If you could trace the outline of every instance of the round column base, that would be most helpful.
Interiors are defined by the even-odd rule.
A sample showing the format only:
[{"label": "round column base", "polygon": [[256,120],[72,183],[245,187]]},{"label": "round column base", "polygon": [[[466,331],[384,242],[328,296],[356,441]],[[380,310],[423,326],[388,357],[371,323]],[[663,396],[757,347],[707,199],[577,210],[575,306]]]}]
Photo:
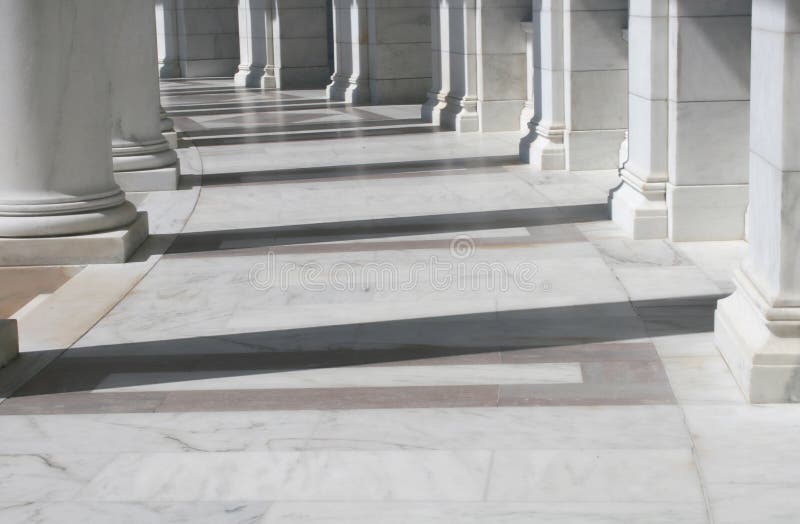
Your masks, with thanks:
[{"label": "round column base", "polygon": [[137,211],[134,205],[124,199],[123,202],[113,207],[72,214],[11,216],[0,216],[0,238],[28,238],[79,235],[114,230],[130,225],[137,218]]}]

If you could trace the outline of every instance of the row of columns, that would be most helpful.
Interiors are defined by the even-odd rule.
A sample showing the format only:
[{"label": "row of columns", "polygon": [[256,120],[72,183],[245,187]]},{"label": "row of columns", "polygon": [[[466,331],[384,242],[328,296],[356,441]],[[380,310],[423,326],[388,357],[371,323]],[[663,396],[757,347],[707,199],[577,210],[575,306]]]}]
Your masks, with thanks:
[{"label": "row of columns", "polygon": [[[743,388],[753,401],[800,400],[800,210],[800,127],[800,7],[793,0],[730,0],[723,2],[688,0],[631,0],[628,13],[623,1],[532,0],[530,25],[525,25],[528,2],[508,0],[488,8],[479,0],[434,0],[426,7],[410,4],[401,8],[387,0],[336,0],[333,23],[337,46],[336,66],[352,65],[352,74],[333,76],[332,92],[340,80],[345,94],[368,93],[370,101],[391,100],[399,92],[420,93],[417,71],[407,75],[410,82],[391,85],[407,68],[396,65],[427,56],[433,72],[425,116],[462,131],[502,129],[522,123],[531,131],[520,146],[531,162],[545,168],[593,169],[612,164],[629,128],[621,185],[612,198],[612,218],[635,237],[692,240],[742,238],[749,214],[749,255],[736,279],[737,291],[719,304],[716,333],[718,344]],[[0,161],[5,166],[0,175],[0,263],[41,263],[42,244],[27,242],[42,236],[104,242],[94,232],[142,230],[142,219],[125,199],[123,188],[171,188],[177,179],[176,157],[163,140],[156,74],[154,5],[115,0],[10,0],[0,5],[0,66],[16,73],[0,86],[0,142]],[[261,66],[253,49],[244,77],[262,79],[285,69],[301,77],[319,65],[287,58],[304,54],[295,48],[320,40],[319,27],[296,29],[310,12],[326,12],[315,0],[282,9],[280,0],[261,5],[252,0],[244,6],[263,15],[263,40],[271,43]],[[405,30],[427,12],[433,22],[428,47],[419,33]]]},{"label": "row of columns", "polygon": [[162,127],[169,127],[169,120],[162,121],[156,65],[154,2],[129,2],[125,0],[63,0],[55,4],[47,0],[9,0],[0,4],[0,66],[15,73],[0,85],[0,139],[4,145],[0,150],[0,240],[0,265],[29,265],[124,261],[147,235],[147,221],[125,197],[125,190],[176,189],[179,170],[177,157],[162,135]]}]

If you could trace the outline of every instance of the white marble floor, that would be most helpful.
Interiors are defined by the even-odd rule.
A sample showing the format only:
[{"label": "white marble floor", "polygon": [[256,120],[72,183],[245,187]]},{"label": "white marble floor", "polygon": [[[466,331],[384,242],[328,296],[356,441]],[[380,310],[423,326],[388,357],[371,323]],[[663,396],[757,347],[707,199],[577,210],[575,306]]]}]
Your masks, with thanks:
[{"label": "white marble floor", "polygon": [[616,172],[538,173],[516,161],[516,134],[458,134],[440,131],[418,120],[418,106],[356,107],[325,103],[320,92],[266,92],[234,88],[222,80],[165,82],[162,101],[179,128],[183,177],[180,191],[131,195],[150,214],[153,237],[126,266],[2,271],[0,307],[7,315],[19,310],[23,357],[0,373],[0,496],[0,523],[447,523],[791,523],[799,521],[800,454],[791,437],[800,427],[800,410],[792,406],[747,406],[712,341],[714,301],[730,291],[730,273],[744,253],[742,242],[673,244],[665,241],[629,241],[607,218],[606,199],[617,182]]}]

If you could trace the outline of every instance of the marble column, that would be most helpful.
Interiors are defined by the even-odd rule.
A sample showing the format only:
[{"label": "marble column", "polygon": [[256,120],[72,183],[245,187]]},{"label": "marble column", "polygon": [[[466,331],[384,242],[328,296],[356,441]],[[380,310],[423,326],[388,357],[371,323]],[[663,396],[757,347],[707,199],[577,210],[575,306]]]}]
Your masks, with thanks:
[{"label": "marble column", "polygon": [[410,0],[400,3],[389,0],[334,0],[335,71],[328,87],[329,99],[360,104],[410,104],[424,102],[431,85],[431,17],[429,0]]},{"label": "marble column", "polygon": [[[531,0],[510,0],[497,4],[474,0],[454,2],[447,0],[432,0],[434,8],[440,12],[434,18],[439,24],[432,31],[432,38],[441,56],[432,62],[440,69],[434,73],[434,84],[439,87],[439,92],[431,92],[422,112],[423,117],[432,120],[437,119],[442,127],[462,132],[518,130],[520,114],[526,102],[525,64],[526,60],[526,36],[520,23],[530,19]],[[437,107],[443,101],[444,107]]]},{"label": "marble column", "polygon": [[[0,265],[30,265],[124,261],[147,234],[146,216],[138,214],[114,180],[110,147],[111,111],[110,107],[111,81],[108,68],[114,1],[102,0],[6,0],[0,4],[0,68],[14,72],[0,86],[0,140],[4,145],[0,150],[0,259]],[[155,63],[150,63],[149,75],[155,77]]]},{"label": "marble column", "polygon": [[[530,48],[535,55],[532,61],[534,80],[534,99],[540,94],[542,110],[535,115],[529,126],[531,133],[521,141],[521,157],[541,169],[556,169],[583,170],[614,169],[618,167],[620,146],[625,138],[628,120],[627,109],[627,45],[622,31],[627,26],[628,0],[596,0],[590,3],[571,0],[534,0],[534,36],[538,41]],[[550,106],[563,103],[563,108]],[[554,94],[557,89],[564,93]]]},{"label": "marble column", "polygon": [[743,239],[745,232],[745,216],[748,200],[748,133],[750,66],[751,0],[731,0],[723,2],[688,0],[673,0],[670,4],[669,28],[670,40],[670,69],[668,103],[668,170],[667,197],[669,237],[673,240],[686,241]]},{"label": "marble column", "polygon": [[182,76],[180,68],[179,59],[178,29],[176,8],[175,4],[176,0],[156,0],[156,22],[157,32],[158,66],[159,74],[160,78],[178,78]]},{"label": "marble column", "polygon": [[422,107],[422,120],[441,126],[441,111],[447,106],[447,95],[449,91],[450,71],[450,64],[449,53],[444,53],[448,46],[449,33],[446,29],[448,26],[449,10],[441,9],[439,0],[431,0],[430,4],[431,22],[431,58],[432,70],[431,87],[428,93],[427,98]]},{"label": "marble column", "polygon": [[342,101],[358,105],[370,104],[369,83],[368,18],[366,13],[367,5],[367,0],[333,0],[334,50],[334,72],[331,78],[331,82],[326,89],[327,99],[335,101]]},{"label": "marble column", "polygon": [[634,239],[654,239],[667,237],[666,185],[668,178],[668,101],[669,51],[669,4],[661,0],[631,0],[628,32],[629,48],[629,85],[628,89],[629,127],[628,154],[621,171],[621,185],[612,195],[611,208],[613,220],[619,225]]},{"label": "marble column", "polygon": [[719,302],[715,325],[716,342],[739,384],[751,402],[800,402],[800,246],[800,87],[800,3],[793,0],[754,0],[752,15],[752,54],[749,156],[749,252],[735,279],[737,287],[733,295]]},{"label": "marble column", "polygon": [[529,43],[527,47],[528,59],[527,75],[530,85],[527,106],[533,105],[533,117],[527,124],[530,133],[520,141],[520,155],[522,160],[529,163],[542,170],[561,170],[566,168],[566,157],[564,145],[565,121],[565,111],[564,34],[564,11],[563,0],[534,0],[532,21],[528,35]]},{"label": "marble column", "polygon": [[153,0],[138,0],[134,2],[118,2],[114,20],[108,23],[114,28],[115,39],[112,48],[113,55],[112,66],[112,154],[116,182],[126,191],[174,190],[178,187],[179,165],[177,155],[162,134],[162,123],[158,77],[155,73],[157,56],[155,34],[156,30]]},{"label": "marble column", "polygon": [[271,0],[239,0],[238,8],[240,63],[238,70],[234,78],[234,84],[238,86],[268,88],[277,87],[273,70],[270,74],[268,64],[274,64],[274,48],[272,44],[272,25]]}]

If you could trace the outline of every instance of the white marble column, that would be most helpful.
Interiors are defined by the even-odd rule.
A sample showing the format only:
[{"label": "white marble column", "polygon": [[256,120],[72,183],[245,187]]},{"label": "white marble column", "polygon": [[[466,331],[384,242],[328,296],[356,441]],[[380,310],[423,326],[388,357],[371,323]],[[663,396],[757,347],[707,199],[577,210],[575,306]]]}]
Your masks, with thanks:
[{"label": "white marble column", "polygon": [[451,2],[447,0],[433,0],[433,8],[439,11],[434,19],[439,25],[432,30],[432,39],[441,56],[432,62],[440,69],[434,73],[434,83],[440,91],[430,93],[422,112],[423,118],[439,121],[442,127],[462,132],[518,130],[520,114],[526,102],[525,64],[526,60],[526,36],[520,23],[530,19],[531,0],[508,0],[497,4],[474,0]]},{"label": "white marble column", "polygon": [[238,86],[268,88],[275,88],[275,76],[268,72],[268,64],[274,64],[274,49],[272,45],[272,27],[271,4],[270,0],[239,0],[238,8],[240,63],[238,70],[234,77],[234,84]]},{"label": "white marble column", "polygon": [[400,3],[389,0],[334,0],[335,71],[327,91],[331,100],[352,102],[358,104],[410,104],[423,102],[431,86],[431,14],[428,0],[410,0]]},{"label": "white marble column", "polygon": [[180,68],[179,55],[177,13],[175,4],[176,0],[156,0],[156,16],[158,59],[158,68],[160,78],[178,78],[182,76]]},{"label": "white marble column", "polygon": [[[534,82],[534,106],[540,105],[535,100],[538,94],[541,99],[541,111],[534,111],[535,116],[529,126],[531,133],[521,141],[521,157],[541,169],[593,170],[618,168],[620,146],[624,139],[628,123],[627,106],[627,45],[622,31],[627,26],[628,0],[596,0],[589,2],[570,0],[535,0],[534,5],[532,59]],[[563,104],[563,108],[552,105]]]},{"label": "white marble column", "polygon": [[749,249],[747,257],[735,279],[737,288],[733,295],[719,302],[716,318],[715,331],[717,344],[742,389],[752,402],[800,402],[800,241],[800,100],[800,4],[794,0],[754,0],[752,23],[752,68],[749,159],[750,171]]},{"label": "white marble column", "polygon": [[680,241],[743,239],[745,231],[745,215],[748,199],[748,125],[749,111],[751,0],[731,0],[723,2],[688,0],[673,0],[670,4],[669,28],[670,40],[670,69],[668,103],[668,169],[667,198],[669,238]]},{"label": "white marble column", "polygon": [[654,239],[667,237],[666,183],[668,179],[668,128],[669,26],[669,4],[661,0],[631,0],[628,32],[629,48],[629,89],[628,93],[629,123],[628,155],[621,171],[622,184],[612,195],[611,211],[613,220],[619,225],[634,239]]},{"label": "white marble column", "polygon": [[358,105],[369,104],[370,100],[369,85],[369,61],[367,0],[333,0],[334,50],[334,72],[331,78],[331,82],[327,87],[327,99],[335,101],[342,101]]},{"label": "white marble column", "polygon": [[521,159],[542,170],[560,170],[566,168],[566,157],[564,145],[565,121],[565,111],[564,34],[564,12],[563,0],[534,0],[528,50],[532,55],[528,60],[527,76],[530,83],[533,108],[533,117],[528,124],[529,134],[521,140],[520,147]]},{"label": "white marble column", "polygon": [[116,181],[126,191],[174,190],[178,187],[179,165],[177,155],[163,136],[158,77],[155,73],[157,56],[155,34],[156,30],[153,0],[138,0],[134,2],[119,2],[113,21],[108,22],[114,30],[115,38],[112,47],[112,113],[113,117],[112,138],[112,154]]},{"label": "white marble column", "polygon": [[[110,148],[111,111],[110,106],[111,78],[107,70],[114,2],[105,0],[6,0],[0,3],[0,69],[12,72],[0,86],[0,155],[0,258],[0,265],[21,265],[123,261],[147,235],[146,217],[137,218],[137,211],[114,181]],[[155,77],[155,63],[150,63],[149,75]]]},{"label": "white marble column", "polygon": [[445,52],[449,45],[449,33],[446,29],[448,26],[449,10],[440,8],[440,0],[430,0],[431,26],[431,55],[432,73],[431,86],[421,112],[423,120],[437,125],[441,124],[441,112],[447,105],[447,95],[449,91],[450,71],[450,64],[449,53]]}]

